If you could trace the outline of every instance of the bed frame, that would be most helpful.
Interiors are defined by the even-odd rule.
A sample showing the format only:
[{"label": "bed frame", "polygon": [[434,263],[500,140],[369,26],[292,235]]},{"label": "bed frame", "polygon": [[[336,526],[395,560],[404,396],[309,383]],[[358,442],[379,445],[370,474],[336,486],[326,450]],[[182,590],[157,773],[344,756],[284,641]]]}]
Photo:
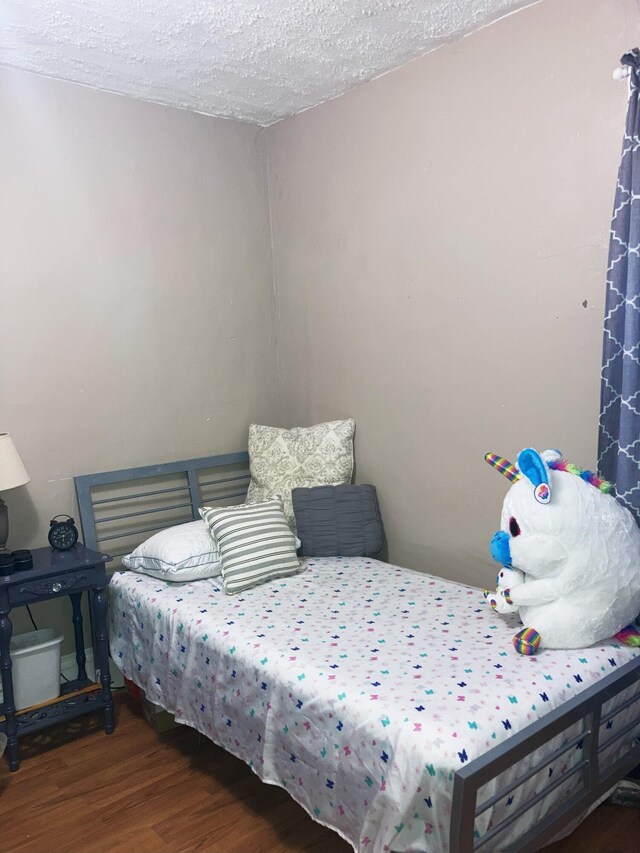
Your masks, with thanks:
[{"label": "bed frame", "polygon": [[[640,656],[603,678],[599,684],[591,687],[455,772],[450,836],[450,853],[473,853],[478,850],[493,851],[492,840],[509,825],[572,776],[579,776],[581,787],[569,798],[555,806],[513,845],[504,849],[510,852],[535,850],[552,839],[601,798],[640,761]],[[198,518],[198,508],[204,504],[242,502],[249,480],[248,453],[239,452],[223,455],[75,477],[75,484],[85,544],[94,550],[108,550],[115,558],[129,552],[153,531]],[[476,818],[562,755],[575,748],[582,741],[581,758],[567,772],[548,784],[534,797],[478,838],[474,832]],[[480,789],[539,748],[545,754],[517,780],[501,787],[490,797],[478,803]],[[633,719],[610,736],[602,737],[602,727],[636,703]],[[627,750],[609,766],[603,754],[625,735],[628,739]],[[563,745],[555,749],[549,747],[550,742],[573,726],[578,729]],[[604,706],[624,691],[629,691],[612,709]]]},{"label": "bed frame", "polygon": [[239,503],[245,497],[250,478],[248,453],[246,451],[222,455],[79,476],[74,478],[77,499],[85,546],[98,551],[107,551],[116,559],[128,553],[152,533],[170,526],[199,519],[198,508],[206,504],[225,503]]}]

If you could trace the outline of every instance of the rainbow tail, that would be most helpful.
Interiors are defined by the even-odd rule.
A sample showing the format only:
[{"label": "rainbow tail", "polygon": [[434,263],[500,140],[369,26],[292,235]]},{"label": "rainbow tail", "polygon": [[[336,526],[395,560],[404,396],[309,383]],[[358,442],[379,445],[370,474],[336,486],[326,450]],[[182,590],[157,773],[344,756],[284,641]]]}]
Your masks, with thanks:
[{"label": "rainbow tail", "polygon": [[622,644],[635,647],[640,647],[640,623],[635,623],[627,626],[614,635],[614,639]]}]

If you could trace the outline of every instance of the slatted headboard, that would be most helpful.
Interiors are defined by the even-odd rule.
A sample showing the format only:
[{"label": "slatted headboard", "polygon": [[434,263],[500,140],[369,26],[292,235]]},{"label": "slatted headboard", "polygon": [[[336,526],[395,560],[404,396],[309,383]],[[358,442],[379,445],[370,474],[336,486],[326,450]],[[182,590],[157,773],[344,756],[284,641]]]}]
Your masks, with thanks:
[{"label": "slatted headboard", "polygon": [[250,478],[248,452],[242,452],[74,477],[84,544],[89,548],[110,554],[115,559],[110,568],[120,568],[119,558],[128,553],[155,531],[199,518],[198,507],[222,502],[226,504],[241,503],[245,496]]}]

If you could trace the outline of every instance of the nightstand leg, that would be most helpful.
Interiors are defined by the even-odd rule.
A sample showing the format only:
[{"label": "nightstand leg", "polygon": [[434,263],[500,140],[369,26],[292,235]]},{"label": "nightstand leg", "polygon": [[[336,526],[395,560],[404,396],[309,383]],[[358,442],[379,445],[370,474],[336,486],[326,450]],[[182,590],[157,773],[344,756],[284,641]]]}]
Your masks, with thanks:
[{"label": "nightstand leg", "polygon": [[83,680],[87,679],[86,666],[86,657],[84,649],[84,643],[83,620],[81,608],[81,592],[70,593],[73,611],[73,620],[76,651],[76,659],[78,670],[77,680]]},{"label": "nightstand leg", "polygon": [[110,687],[109,652],[108,645],[107,618],[108,596],[105,588],[91,590],[93,617],[93,623],[95,639],[95,650],[96,668],[100,670],[100,679],[102,699],[104,706],[104,727],[107,734],[113,733],[115,725],[113,703]]},{"label": "nightstand leg", "polygon": [[10,653],[10,644],[12,633],[12,625],[8,612],[0,612],[0,668],[1,672],[4,702],[4,712],[6,723],[5,731],[7,736],[6,752],[10,770],[15,772],[19,767],[17,725],[14,701],[11,658]]}]

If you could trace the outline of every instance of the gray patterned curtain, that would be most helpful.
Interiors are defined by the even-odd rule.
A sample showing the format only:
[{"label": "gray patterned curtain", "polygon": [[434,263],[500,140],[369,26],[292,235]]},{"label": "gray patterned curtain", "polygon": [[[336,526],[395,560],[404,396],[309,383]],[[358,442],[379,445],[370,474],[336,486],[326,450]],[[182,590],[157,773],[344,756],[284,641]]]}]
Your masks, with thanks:
[{"label": "gray patterned curtain", "polygon": [[606,288],[606,301],[604,325],[603,362],[601,377],[601,408],[599,426],[599,473],[616,485],[616,495],[619,501],[633,512],[640,523],[640,107],[640,50],[636,48],[622,57],[621,63],[630,67],[630,91],[627,117],[612,220]]}]

